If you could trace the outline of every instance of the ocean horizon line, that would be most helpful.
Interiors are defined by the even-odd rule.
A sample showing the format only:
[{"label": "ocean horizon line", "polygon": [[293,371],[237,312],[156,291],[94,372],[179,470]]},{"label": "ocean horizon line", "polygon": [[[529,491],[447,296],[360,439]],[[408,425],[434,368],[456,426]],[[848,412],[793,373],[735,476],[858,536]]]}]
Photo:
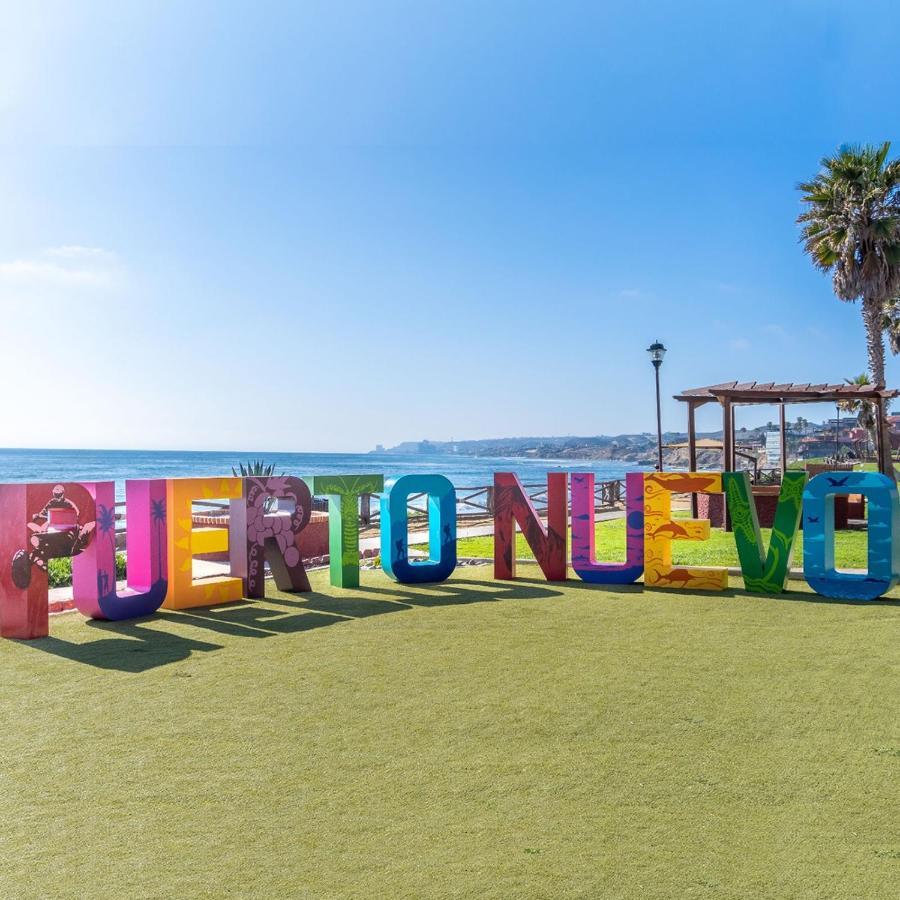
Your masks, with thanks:
[{"label": "ocean horizon line", "polygon": [[649,468],[626,460],[581,460],[525,457],[477,456],[435,453],[399,453],[273,452],[142,450],[71,448],[0,448],[0,483],[94,482],[115,481],[117,501],[124,499],[124,482],[129,480],[192,477],[228,477],[241,462],[262,458],[266,464],[274,464],[276,472],[301,476],[327,474],[381,474],[388,481],[408,474],[444,474],[459,490],[492,485],[495,471],[515,472],[525,483],[543,482],[548,472],[567,470],[593,472],[598,481],[621,480],[627,472]]}]

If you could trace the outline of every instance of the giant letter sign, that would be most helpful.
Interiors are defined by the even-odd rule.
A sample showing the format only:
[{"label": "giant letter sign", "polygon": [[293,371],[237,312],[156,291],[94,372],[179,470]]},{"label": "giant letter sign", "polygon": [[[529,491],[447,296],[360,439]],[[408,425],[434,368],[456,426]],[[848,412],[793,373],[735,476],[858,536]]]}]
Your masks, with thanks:
[{"label": "giant letter sign", "polygon": [[645,518],[645,584],[654,587],[677,587],[693,589],[722,590],[728,586],[727,569],[708,567],[672,567],[671,541],[675,539],[692,540],[706,540],[709,536],[710,524],[708,520],[684,519],[673,520],[671,513],[671,493],[720,493],[722,488],[721,473],[649,473],[644,476]]},{"label": "giant letter sign", "polygon": [[169,609],[180,609],[220,604],[242,599],[242,583],[240,578],[217,576],[194,583],[192,573],[194,554],[228,551],[228,529],[212,527],[193,529],[192,504],[195,499],[237,499],[241,497],[242,479],[238,477],[173,478],[167,481],[169,588],[163,607]]},{"label": "giant letter sign", "polygon": [[[243,497],[230,503],[229,534],[231,573],[242,579],[244,597],[253,599],[265,597],[264,563],[268,561],[277,589],[289,592],[310,591],[310,586],[300,552],[298,537],[311,518],[311,495],[307,484],[297,477],[281,476],[277,477],[247,477],[243,479]],[[271,497],[277,502],[277,510],[268,511],[267,504]]]},{"label": "giant letter sign", "polygon": [[48,561],[53,558],[74,556],[84,550],[94,538],[95,524],[95,504],[88,491],[78,483],[38,484],[0,484],[0,637],[27,639],[45,637],[49,634]]},{"label": "giant letter sign", "polygon": [[798,531],[806,473],[802,471],[785,471],[782,481],[767,554],[764,549],[749,477],[746,472],[726,472],[722,475],[726,498],[746,591],[781,593],[785,588],[789,572],[794,540]]},{"label": "giant letter sign", "polygon": [[594,473],[571,473],[572,537],[572,567],[580,579],[590,583],[629,584],[640,578],[644,568],[644,502],[643,473],[632,472],[626,475],[626,563],[604,563],[595,561]]},{"label": "giant letter sign", "polygon": [[562,581],[566,579],[567,473],[547,473],[547,524],[545,528],[515,473],[497,473],[494,477],[494,574],[496,579],[511,580],[515,578],[515,522],[519,525],[528,544],[548,581]]},{"label": "giant letter sign", "polygon": [[[456,566],[456,494],[452,483],[442,475],[424,474],[399,477],[381,497],[381,560],[386,574],[401,583],[423,583],[443,581],[451,575]],[[408,553],[408,515],[407,504],[409,496],[415,493],[428,494],[429,558],[423,561],[410,560]]]},{"label": "giant letter sign", "polygon": [[156,611],[164,601],[167,591],[166,516],[166,481],[162,480],[126,480],[126,523],[127,587],[119,594],[116,583],[115,510],[115,486],[113,482],[87,483],[83,485],[95,501],[97,513],[96,537],[73,561],[73,600],[81,614],[97,619],[120,620],[149,615]]},{"label": "giant letter sign", "polygon": [[[871,600],[883,595],[900,580],[900,530],[897,487],[886,475],[872,472],[825,472],[812,479],[803,494],[804,540],[804,576],[815,592],[828,597],[853,600]],[[834,559],[834,495],[850,493],[862,493],[868,501],[868,570],[865,575],[836,571]]]},{"label": "giant letter sign", "polygon": [[384,485],[383,475],[316,475],[311,478],[313,494],[327,497],[329,509],[329,567],[331,584],[336,587],[351,588],[359,586],[359,518],[358,499],[361,494],[382,492]]}]

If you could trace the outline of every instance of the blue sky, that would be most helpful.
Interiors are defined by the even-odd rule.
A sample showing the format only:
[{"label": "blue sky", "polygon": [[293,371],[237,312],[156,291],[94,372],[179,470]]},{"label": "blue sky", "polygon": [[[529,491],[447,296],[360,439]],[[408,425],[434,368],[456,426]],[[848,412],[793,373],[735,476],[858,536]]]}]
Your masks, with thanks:
[{"label": "blue sky", "polygon": [[[892,3],[868,3],[864,17],[846,3],[420,3],[188,4],[42,3],[7,7],[0,32],[0,292],[6,338],[0,364],[7,414],[0,419],[0,445],[271,450],[361,450],[406,439],[612,433],[653,429],[652,372],[643,349],[657,337],[671,348],[663,368],[664,393],[723,380],[836,381],[865,369],[865,347],[858,309],[834,299],[828,279],[813,271],[797,244],[798,181],[815,173],[820,156],[846,141],[878,141],[898,135],[898,11]],[[663,425],[683,429],[683,409],[667,400]],[[775,411],[739,412],[739,424],[765,422]],[[827,416],[831,410],[795,407],[788,415]],[[888,361],[889,381],[898,383],[898,361]],[[710,410],[700,426],[718,425]]]}]

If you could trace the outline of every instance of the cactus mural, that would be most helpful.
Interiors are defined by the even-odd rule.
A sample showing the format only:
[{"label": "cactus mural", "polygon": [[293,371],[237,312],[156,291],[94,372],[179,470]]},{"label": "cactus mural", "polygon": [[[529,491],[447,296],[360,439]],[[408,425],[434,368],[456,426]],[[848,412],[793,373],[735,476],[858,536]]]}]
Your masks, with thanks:
[{"label": "cactus mural", "polygon": [[726,472],[721,476],[746,591],[777,593],[784,591],[789,573],[794,541],[798,531],[802,507],[803,492],[807,477],[804,471],[786,471],[782,479],[768,550],[764,548],[749,477],[746,472]]}]

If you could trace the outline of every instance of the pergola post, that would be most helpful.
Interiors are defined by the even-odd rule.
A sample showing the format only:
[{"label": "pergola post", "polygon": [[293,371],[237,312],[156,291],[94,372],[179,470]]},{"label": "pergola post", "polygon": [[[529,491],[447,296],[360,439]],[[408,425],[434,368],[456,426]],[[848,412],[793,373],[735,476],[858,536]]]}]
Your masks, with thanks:
[{"label": "pergola post", "polygon": [[[723,433],[723,441],[727,455],[725,471],[733,471],[736,469],[735,458],[735,404],[729,400],[726,418],[728,425],[728,432],[727,443]],[[731,532],[731,525],[730,514],[726,504],[723,527],[726,532]]]},{"label": "pergola post", "polygon": [[729,399],[722,399],[723,419],[723,470],[729,472],[734,470],[733,423],[733,406]]},{"label": "pergola post", "polygon": [[779,417],[781,441],[780,454],[781,474],[783,482],[787,466],[787,439],[786,424],[785,405],[783,401],[779,406]]},{"label": "pergola post", "polygon": [[882,412],[882,406],[878,399],[873,401],[875,421],[875,440],[876,462],[879,472],[882,472],[882,450],[883,436],[881,424]]},{"label": "pergola post", "polygon": [[876,419],[876,443],[878,470],[895,481],[892,457],[892,450],[890,442],[890,432],[885,419],[883,398],[879,396],[873,399]]},{"label": "pergola post", "polygon": [[736,429],[735,422],[736,404],[732,404],[730,417],[731,431],[731,454],[732,466],[736,468]]},{"label": "pergola post", "polygon": [[[692,473],[697,470],[696,427],[695,418],[696,403],[688,402],[688,438],[689,460],[689,469]],[[691,494],[691,503],[692,515],[695,519],[698,514],[698,503],[696,494]]]}]

